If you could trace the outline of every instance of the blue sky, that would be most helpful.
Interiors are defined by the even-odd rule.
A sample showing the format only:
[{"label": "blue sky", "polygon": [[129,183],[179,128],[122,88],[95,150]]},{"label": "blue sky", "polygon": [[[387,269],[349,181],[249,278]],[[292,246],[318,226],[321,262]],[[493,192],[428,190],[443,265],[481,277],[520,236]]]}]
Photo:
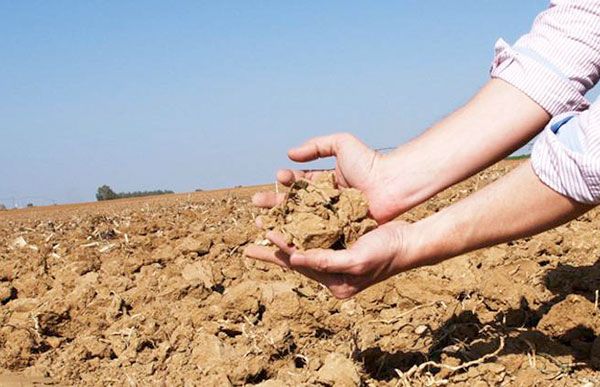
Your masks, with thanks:
[{"label": "blue sky", "polygon": [[92,201],[97,187],[105,183],[117,190],[173,189],[177,192],[270,182],[277,168],[293,165],[286,159],[286,149],[310,137],[338,131],[351,131],[373,147],[389,147],[407,141],[466,101],[487,79],[494,43],[500,36],[511,43],[528,30],[535,15],[546,6],[546,1],[413,1],[390,2],[322,1],[0,1],[0,134],[3,145],[0,155],[0,201],[14,197],[43,204],[45,198],[61,202]]}]

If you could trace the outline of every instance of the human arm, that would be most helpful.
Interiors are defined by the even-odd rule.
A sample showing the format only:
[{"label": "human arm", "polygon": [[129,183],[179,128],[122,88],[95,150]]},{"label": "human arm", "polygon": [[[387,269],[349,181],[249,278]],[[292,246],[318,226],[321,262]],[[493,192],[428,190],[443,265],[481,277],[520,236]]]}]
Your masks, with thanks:
[{"label": "human arm", "polygon": [[465,179],[504,158],[526,143],[538,133],[550,119],[550,115],[541,107],[520,90],[502,80],[492,79],[464,106],[442,120],[417,138],[399,147],[384,158],[382,169],[389,172],[380,181],[385,187],[392,187],[385,199],[395,208],[398,214],[403,212],[426,200],[448,187]]},{"label": "human arm", "polygon": [[[584,111],[590,106],[584,95],[597,83],[600,75],[600,0],[551,0],[549,8],[537,15],[530,31],[524,35],[512,46],[500,39],[496,44],[496,54],[492,63],[491,75],[492,79],[473,100],[457,113],[463,112],[470,119],[483,121],[463,122],[456,113],[438,124],[409,146],[420,152],[421,148],[433,150],[436,148],[426,146],[438,139],[441,144],[447,143],[454,159],[442,166],[444,179],[438,186],[443,189],[496,161],[526,142],[541,130],[551,117],[562,113]],[[504,87],[514,90],[503,90],[495,86],[495,82],[505,82]],[[476,146],[481,144],[483,148],[480,153]],[[465,145],[464,149],[454,150]],[[441,163],[447,160],[434,160]]]},{"label": "human arm", "polygon": [[455,204],[414,224],[411,235],[417,239],[413,242],[418,264],[433,264],[478,249],[534,235],[558,226],[571,220],[592,209],[595,205],[583,204],[560,194],[544,184],[534,172],[528,160],[503,177]]},{"label": "human arm", "polygon": [[[446,150],[429,160],[435,167],[430,171],[437,181],[430,185],[431,192],[417,193],[417,198],[428,197],[476,172],[502,158],[526,142],[539,132],[551,117],[565,113],[574,114],[588,109],[589,104],[584,95],[598,82],[600,75],[600,0],[552,0],[549,8],[537,16],[530,31],[524,35],[511,47],[502,40],[498,41],[491,71],[492,80],[464,107],[428,131],[419,138],[396,151],[398,159],[418,160],[418,153],[439,151],[447,143]],[[543,155],[553,150],[546,146],[538,146],[534,156],[534,169],[544,182],[554,188],[562,185],[560,171],[549,171]],[[600,113],[585,113],[584,143],[596,141],[590,133],[598,130],[585,129],[594,125],[594,120],[600,122]],[[580,201],[586,195],[573,195],[572,190],[564,189],[559,191]],[[567,159],[572,156],[563,154],[555,156],[554,163]],[[554,153],[561,153],[555,145]],[[593,201],[587,194],[587,202]],[[424,157],[433,157],[427,153]],[[600,110],[596,103],[596,111]]]}]

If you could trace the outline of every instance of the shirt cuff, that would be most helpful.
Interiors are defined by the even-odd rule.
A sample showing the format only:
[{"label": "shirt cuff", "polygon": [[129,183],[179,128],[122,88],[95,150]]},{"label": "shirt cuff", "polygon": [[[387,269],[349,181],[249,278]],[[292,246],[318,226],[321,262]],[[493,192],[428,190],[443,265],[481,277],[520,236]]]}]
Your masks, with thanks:
[{"label": "shirt cuff", "polygon": [[[557,192],[578,202],[586,204],[598,204],[600,200],[600,161],[588,151],[578,152],[571,149],[560,141],[551,128],[557,119],[553,119],[546,127],[534,145],[532,152],[531,161],[533,169],[542,182]],[[567,125],[559,130],[578,130],[580,115],[573,118],[576,125]]]},{"label": "shirt cuff", "polygon": [[492,77],[502,79],[514,86],[526,94],[548,112],[551,116],[571,111],[578,111],[586,109],[590,104],[577,89],[572,86],[567,78],[533,58],[512,48],[504,40],[500,39],[495,44],[495,54],[490,73]]}]

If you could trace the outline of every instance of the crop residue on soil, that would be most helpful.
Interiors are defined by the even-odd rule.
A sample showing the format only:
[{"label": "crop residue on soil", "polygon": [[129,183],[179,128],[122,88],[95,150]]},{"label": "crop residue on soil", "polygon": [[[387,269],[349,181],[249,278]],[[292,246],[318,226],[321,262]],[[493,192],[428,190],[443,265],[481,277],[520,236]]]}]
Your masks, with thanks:
[{"label": "crop residue on soil", "polygon": [[261,220],[265,229],[280,231],[289,243],[300,249],[323,248],[344,248],[356,241],[359,237],[377,227],[377,223],[373,219],[369,218],[368,203],[364,195],[357,189],[336,187],[334,174],[330,172],[323,172],[313,181],[301,179],[294,183],[281,204],[269,210],[266,214],[261,216]]},{"label": "crop residue on soil", "polygon": [[[336,300],[321,285],[292,271],[242,257],[243,247],[260,236],[253,222],[259,211],[248,202],[255,189],[244,188],[218,193],[208,192],[131,200],[0,212],[0,385],[151,386],[437,386],[591,386],[600,384],[600,313],[597,302],[600,285],[600,211],[595,210],[560,228],[530,238],[468,254],[440,264],[402,273],[345,301]],[[402,219],[414,221],[435,212],[507,172],[516,162],[504,162],[445,192],[407,213]]]}]

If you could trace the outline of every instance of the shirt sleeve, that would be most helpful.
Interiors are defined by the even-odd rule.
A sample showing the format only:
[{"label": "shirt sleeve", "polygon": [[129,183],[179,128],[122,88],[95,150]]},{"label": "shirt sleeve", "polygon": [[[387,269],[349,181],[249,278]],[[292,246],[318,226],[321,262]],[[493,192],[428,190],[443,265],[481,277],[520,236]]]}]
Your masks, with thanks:
[{"label": "shirt sleeve", "polygon": [[553,122],[562,117],[555,117],[545,129],[534,145],[531,158],[532,167],[540,180],[554,190],[581,203],[600,204],[600,98],[587,110],[581,113],[574,113],[575,115],[569,122],[557,130],[570,132],[563,136],[577,139],[578,147],[569,146],[567,142],[561,141],[553,129]]},{"label": "shirt sleeve", "polygon": [[548,9],[537,16],[530,32],[524,35],[512,47],[501,39],[496,43],[494,59],[492,63],[491,76],[502,79],[524,92],[553,116],[564,112],[584,110],[590,106],[585,97],[586,92],[596,84],[600,76],[600,0],[552,0]]}]

